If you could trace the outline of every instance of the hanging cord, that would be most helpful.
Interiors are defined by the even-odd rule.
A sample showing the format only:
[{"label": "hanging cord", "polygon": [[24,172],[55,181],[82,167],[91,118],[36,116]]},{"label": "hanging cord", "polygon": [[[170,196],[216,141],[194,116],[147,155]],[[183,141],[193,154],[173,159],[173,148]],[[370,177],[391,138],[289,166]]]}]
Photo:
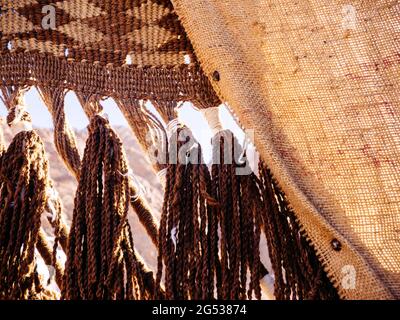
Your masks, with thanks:
[{"label": "hanging cord", "polygon": [[[148,119],[142,109],[142,107],[139,101],[132,99],[126,99],[122,100],[117,100],[116,103],[126,119],[130,127],[144,151],[147,153],[151,145],[146,135],[149,134],[149,127],[150,125]],[[131,204],[139,219],[153,243],[156,247],[158,244],[158,224],[157,220],[152,213],[148,204],[144,197],[139,195],[139,190],[132,185],[131,186],[131,194],[135,196],[131,200]],[[157,172],[160,168],[158,164],[154,164],[154,170]]]},{"label": "hanging cord", "polygon": [[[29,113],[25,111],[24,94],[28,89],[27,85],[22,87],[15,86],[9,87],[1,87],[2,94],[1,98],[5,104],[8,110],[7,121],[8,125],[13,128],[14,133],[17,134],[22,131],[32,131],[32,122]],[[68,229],[62,220],[61,210],[61,200],[57,198],[58,205],[56,205],[57,210],[52,215],[52,219],[48,220],[54,229],[55,240],[53,246],[52,260],[46,262],[49,266],[51,265],[57,269],[58,262],[56,256],[59,241],[65,251],[66,245],[66,233]],[[47,195],[46,209],[48,212],[48,204],[55,199],[50,195]],[[44,247],[40,247],[39,253],[43,256],[48,254],[48,252],[44,252]],[[49,178],[48,182],[49,186],[47,189],[52,189],[52,182]],[[58,285],[61,289],[61,281],[58,281]],[[43,239],[43,243],[48,240],[47,239]],[[61,280],[60,276],[57,280]]]},{"label": "hanging cord", "polygon": [[[47,266],[52,266],[55,270],[55,278],[57,285],[61,288],[61,284],[63,283],[64,269],[63,267],[58,260],[54,260],[54,246],[53,249],[49,246],[47,239],[47,237],[45,231],[41,228],[38,235],[38,240],[36,246],[43,260]],[[50,274],[51,278],[52,274]],[[51,280],[50,278],[49,281]]]},{"label": "hanging cord", "polygon": [[[41,299],[45,293],[37,269],[35,254],[36,247],[41,254],[45,255],[37,244],[39,235],[41,215],[45,209],[47,198],[46,190],[49,184],[48,175],[48,163],[46,159],[43,144],[38,135],[33,131],[22,131],[16,135],[7,150],[1,158],[0,169],[1,184],[0,193],[0,297],[8,299]],[[61,271],[59,268],[58,286],[62,288],[60,276]],[[49,248],[48,254],[54,255]]]},{"label": "hanging cord", "polygon": [[57,263],[57,252],[58,244],[60,244],[64,252],[67,252],[67,242],[69,230],[62,217],[62,203],[57,191],[55,189],[51,180],[46,190],[47,196],[47,200],[45,210],[47,213],[46,217],[50,224],[54,229],[53,259],[54,267]]},{"label": "hanging cord", "polygon": [[[260,279],[267,272],[261,265],[259,247],[261,228],[261,217],[259,212],[261,197],[252,195],[259,190],[255,174],[243,178],[236,175],[236,168],[243,165],[233,151],[243,152],[231,133],[223,131],[216,134],[213,141],[214,155],[220,157],[213,167],[213,179],[202,159],[200,146],[194,140],[190,131],[181,125],[177,119],[170,119],[167,126],[167,134],[169,139],[168,160],[164,200],[160,228],[157,283],[161,282],[164,268],[165,272],[165,290],[167,299],[212,299],[216,297],[224,299],[243,299],[252,297],[261,298]],[[234,159],[233,163],[225,164],[226,152]],[[187,154],[182,162],[182,150]],[[246,277],[250,274],[249,285]],[[246,199],[246,204],[241,200]]]},{"label": "hanging cord", "polygon": [[[272,281],[274,286],[274,297],[279,300],[300,299],[339,299],[337,291],[329,280],[320,260],[317,256],[315,250],[310,244],[305,235],[301,230],[299,223],[289,205],[284,194],[273,177],[266,163],[260,158],[258,165],[258,182],[261,193],[262,203],[263,208],[261,212],[264,232],[266,236],[269,256],[274,274],[274,282],[271,278],[263,279],[263,287],[267,289],[269,295]],[[227,106],[237,123],[237,117],[229,106]]]},{"label": "hanging cord", "polygon": [[144,272],[143,263],[139,262],[135,252],[130,228],[127,218],[130,194],[128,169],[121,142],[109,125],[108,121],[102,117],[97,115],[92,117],[89,127],[89,136],[86,144],[79,183],[76,195],[73,219],[70,234],[65,276],[65,286],[62,295],[63,299],[146,299],[151,298],[154,289],[149,282],[149,274]]},{"label": "hanging cord", "polygon": [[[147,155],[149,155],[151,150],[154,145],[158,145],[162,147],[165,142],[165,130],[162,124],[153,113],[148,110],[145,105],[146,101],[140,101],[133,99],[124,99],[120,100],[117,100],[116,103],[126,119],[138,142]],[[161,170],[165,167],[165,163],[161,163],[156,161],[151,161],[154,171],[157,172]]]}]

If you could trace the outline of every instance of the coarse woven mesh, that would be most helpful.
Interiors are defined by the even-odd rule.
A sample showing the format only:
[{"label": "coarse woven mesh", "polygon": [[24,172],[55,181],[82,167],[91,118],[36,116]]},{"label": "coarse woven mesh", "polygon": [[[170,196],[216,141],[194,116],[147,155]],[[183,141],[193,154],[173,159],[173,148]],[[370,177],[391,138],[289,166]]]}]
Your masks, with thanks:
[{"label": "coarse woven mesh", "polygon": [[[400,297],[400,248],[399,244],[400,214],[399,183],[400,179],[399,82],[400,60],[399,47],[399,1],[380,0],[376,1],[345,1],[333,0],[289,1],[258,0],[254,1],[232,0],[172,0],[178,14],[206,74],[218,74],[212,82],[221,99],[227,102],[247,129],[254,129],[256,145],[285,194],[307,236],[315,246],[328,274],[343,298],[379,299]],[[349,271],[355,275],[355,283],[348,280]]]}]

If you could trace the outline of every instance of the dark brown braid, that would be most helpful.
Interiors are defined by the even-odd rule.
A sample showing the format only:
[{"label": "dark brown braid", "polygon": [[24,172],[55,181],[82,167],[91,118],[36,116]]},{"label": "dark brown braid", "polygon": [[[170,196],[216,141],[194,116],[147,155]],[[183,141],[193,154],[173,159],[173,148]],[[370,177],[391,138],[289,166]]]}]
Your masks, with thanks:
[{"label": "dark brown braid", "polygon": [[6,86],[2,85],[0,88],[1,94],[0,99],[4,104],[6,108],[9,112],[9,115],[7,116],[7,120],[11,120],[16,117],[14,116],[13,118],[13,112],[16,112],[15,107],[18,105],[23,105],[23,94],[27,91],[29,87],[27,86],[20,86],[16,85],[10,86]]},{"label": "dark brown braid", "polygon": [[268,245],[269,254],[274,272],[275,276],[275,297],[278,299],[338,299],[337,291],[329,280],[314,250],[301,231],[293,212],[289,208],[284,194],[278,187],[265,163],[260,160],[259,167],[259,171],[263,201],[265,208],[262,212],[263,223]]},{"label": "dark brown braid", "polygon": [[[16,135],[7,150],[1,158],[0,169],[0,268],[0,297],[8,299],[26,299],[43,298],[44,291],[37,270],[35,251],[38,240],[41,221],[41,215],[44,211],[48,200],[47,189],[49,185],[48,174],[48,162],[45,156],[43,144],[38,135],[33,131],[23,131]],[[51,250],[48,250],[48,254],[52,255]],[[38,250],[43,254],[39,246]],[[58,283],[61,288],[60,281]]]},{"label": "dark brown braid", "polygon": [[131,233],[127,218],[130,196],[130,191],[128,175],[128,168],[120,139],[110,127],[108,121],[100,116],[93,116],[89,127],[89,135],[86,145],[82,163],[79,183],[75,199],[75,204],[68,248],[64,289],[61,296],[65,299],[138,299],[151,298],[154,290],[154,283],[148,280],[153,274],[144,271],[143,263],[138,260],[134,252],[134,247]]}]

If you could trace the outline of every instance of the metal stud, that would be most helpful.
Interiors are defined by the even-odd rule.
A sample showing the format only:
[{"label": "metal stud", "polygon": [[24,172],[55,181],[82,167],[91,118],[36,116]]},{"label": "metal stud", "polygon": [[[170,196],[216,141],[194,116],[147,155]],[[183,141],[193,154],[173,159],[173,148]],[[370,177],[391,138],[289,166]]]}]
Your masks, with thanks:
[{"label": "metal stud", "polygon": [[331,245],[333,249],[333,250],[338,251],[340,251],[342,247],[341,243],[336,238],[331,241]]},{"label": "metal stud", "polygon": [[212,77],[214,81],[220,81],[220,75],[218,71],[214,71]]}]

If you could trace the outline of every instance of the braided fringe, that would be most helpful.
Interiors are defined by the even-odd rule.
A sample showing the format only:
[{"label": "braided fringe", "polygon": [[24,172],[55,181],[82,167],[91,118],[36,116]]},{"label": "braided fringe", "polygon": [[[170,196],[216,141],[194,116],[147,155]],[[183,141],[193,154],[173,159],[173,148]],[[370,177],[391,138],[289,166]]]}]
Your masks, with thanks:
[{"label": "braided fringe", "polygon": [[[213,188],[212,194],[220,204],[213,214],[215,219],[214,223],[218,223],[220,227],[220,256],[221,278],[217,284],[218,290],[218,297],[222,299],[252,299],[254,294],[255,299],[261,299],[260,279],[266,274],[266,270],[261,263],[259,250],[261,230],[261,199],[256,176],[252,173],[244,175],[238,175],[236,169],[247,165],[247,162],[240,163],[243,151],[232,132],[225,130],[215,135],[212,140],[213,148],[212,183]],[[250,273],[250,279],[247,278]]]},{"label": "braided fringe", "polygon": [[134,252],[134,246],[131,232],[127,218],[130,194],[127,163],[122,148],[122,143],[110,127],[107,120],[99,116],[93,116],[89,128],[89,134],[82,163],[82,169],[75,199],[75,205],[72,224],[69,239],[64,288],[62,295],[63,299],[146,299],[151,298],[154,291],[148,274],[143,271],[143,265],[137,258]]},{"label": "braided fringe", "polygon": [[[54,139],[57,150],[67,167],[77,179],[79,181],[81,162],[74,133],[70,128],[65,115],[64,106],[65,90],[57,88],[44,87],[39,87],[39,91],[48,109],[52,115],[54,127]],[[158,236],[156,219],[153,216],[147,203],[143,197],[137,197],[131,199],[131,205],[138,216],[141,223],[142,223],[154,244],[157,245]],[[100,97],[94,94],[85,94],[81,92],[77,92],[76,94],[83,108],[86,115],[90,118],[102,111],[102,107],[99,101]],[[68,233],[66,226],[62,226],[60,233],[60,242],[64,249],[66,240]],[[130,193],[133,195],[139,194],[131,183],[130,186]],[[121,105],[135,107],[136,105],[127,103]],[[131,112],[135,113],[136,108],[132,108]],[[128,122],[131,124],[131,119],[127,117]],[[128,100],[124,102],[138,102]],[[146,122],[136,122],[141,124]]]},{"label": "braided fringe", "polygon": [[[67,167],[79,181],[81,169],[81,158],[78,151],[75,135],[70,128],[65,115],[64,106],[65,90],[57,88],[51,88],[43,86],[38,88],[47,107],[52,115],[54,126],[54,139],[57,150]],[[145,199],[141,196],[137,196],[138,192],[130,182],[130,203],[153,242],[157,245],[158,237],[158,228],[156,220],[153,216]],[[88,94],[86,95],[80,92],[76,92],[77,96],[87,116],[91,118],[103,110],[100,101],[99,95]],[[139,255],[135,252],[135,257],[138,261],[138,265],[142,274],[146,275],[146,283],[150,286],[154,286],[153,273],[147,269],[146,265],[142,262]],[[64,224],[60,226],[59,240],[63,248],[67,247],[66,242],[69,232]],[[159,287],[155,291],[161,292]]]},{"label": "braided fringe", "polygon": [[[217,253],[214,249],[213,256],[210,250],[210,219],[209,211],[210,205],[215,205],[215,201],[208,194],[211,189],[211,179],[206,165],[202,164],[201,147],[194,143],[186,155],[187,164],[178,161],[175,165],[171,158],[175,157],[174,150],[169,150],[170,161],[168,166],[163,207],[160,225],[159,238],[158,272],[155,283],[160,284],[163,272],[165,268],[165,289],[166,299],[213,299],[215,270],[209,264],[217,259]],[[183,133],[188,137],[192,137],[188,128],[178,129],[176,137]],[[177,150],[182,150],[181,148],[186,141],[182,142],[178,141]]]},{"label": "braided fringe", "polygon": [[[42,241],[42,245],[38,245],[41,221],[41,214],[45,211],[45,207],[48,200],[47,189],[49,185],[48,174],[48,165],[42,141],[34,131],[23,131],[15,136],[7,151],[1,156],[0,171],[0,265],[0,299],[42,299],[50,296],[54,298],[55,294],[44,289],[37,271],[35,252],[36,247],[42,255],[54,256],[47,244]],[[58,276],[58,286],[62,286],[60,280],[62,271],[58,263],[56,269]],[[50,264],[51,258],[45,261]],[[46,247],[47,253],[42,249]]]},{"label": "braided fringe", "polygon": [[293,212],[290,210],[284,194],[278,187],[265,163],[259,161],[259,172],[261,183],[261,187],[265,208],[262,212],[263,223],[268,245],[269,254],[274,272],[275,276],[275,293],[276,299],[285,300],[294,299],[299,300],[308,299],[313,300],[317,299],[322,300],[326,300],[339,299],[338,293],[328,278],[321,264],[316,255],[315,251],[309,243],[302,232]]},{"label": "braided fringe", "polygon": [[[230,131],[221,132],[213,138],[214,156],[211,173],[201,160],[201,148],[197,145],[191,149],[191,154],[197,154],[198,161],[168,165],[163,212],[158,233],[156,222],[146,203],[137,193],[134,187],[124,175],[127,169],[119,141],[104,119],[95,115],[102,110],[98,95],[77,95],[88,117],[92,118],[91,131],[94,136],[88,140],[87,154],[83,170],[74,135],[69,128],[63,108],[65,91],[60,89],[40,88],[40,92],[53,117],[55,130],[55,144],[59,153],[69,168],[84,186],[76,197],[77,219],[71,237],[86,241],[85,247],[70,243],[67,267],[76,271],[66,274],[70,282],[70,287],[63,287],[63,270],[56,258],[58,242],[66,252],[68,231],[61,219],[61,204],[59,199],[52,199],[55,220],[47,217],[54,228],[55,240],[51,250],[42,229],[34,224],[27,224],[26,219],[37,220],[33,207],[22,201],[9,200],[18,193],[7,187],[7,179],[2,178],[0,192],[0,223],[7,223],[6,227],[0,226],[1,266],[0,291],[0,298],[39,298],[54,297],[53,293],[46,292],[41,284],[31,252],[37,249],[47,265],[53,265],[56,271],[56,281],[66,299],[147,299],[156,298],[179,299],[248,299],[261,297],[259,281],[267,272],[261,263],[259,248],[261,228],[265,232],[275,279],[275,295],[277,299],[339,299],[336,290],[330,282],[313,248],[308,242],[286,200],[264,163],[259,162],[259,178],[253,174],[237,176],[235,170],[244,165],[239,163],[237,155],[242,153],[240,147]],[[146,153],[153,143],[165,145],[166,133],[162,123],[137,100],[125,99],[117,102]],[[126,217],[125,201],[131,204],[159,251],[157,276],[155,280],[135,250]],[[35,145],[41,143],[39,138],[17,135],[7,152],[0,131],[0,161],[12,177],[15,188],[27,190],[31,179],[40,179],[35,170],[43,169],[46,173],[46,188],[52,188],[52,183],[47,178],[47,166],[40,167],[40,162],[47,163],[42,153],[36,160],[37,164],[29,164],[29,177],[14,174],[22,170],[8,167],[18,156],[12,154],[12,148],[25,148],[25,142],[15,142],[19,139],[27,139]],[[7,122],[13,124],[22,120],[29,121],[29,114],[23,110],[22,96],[28,87],[2,87],[2,99],[9,111]],[[155,101],[154,103],[165,122],[174,116],[175,102],[165,103]],[[44,194],[44,208],[36,210],[50,212],[48,195]],[[232,164],[224,164],[227,146],[233,160]],[[10,205],[19,204],[18,217],[11,215],[15,207],[5,206],[6,200]],[[163,269],[165,269],[165,296],[160,287]],[[93,210],[85,213],[85,207],[90,199]],[[24,261],[24,268],[12,270],[18,266],[17,260]],[[165,165],[156,164],[155,171],[163,169]],[[21,242],[23,251],[19,253],[16,248]],[[97,238],[108,244],[104,249]],[[31,153],[21,153],[20,157],[28,157]],[[106,228],[105,220],[114,222]],[[87,187],[95,193],[81,191]],[[109,174],[108,182],[101,179]],[[32,238],[26,230],[31,227]],[[36,200],[24,193],[32,202]],[[14,245],[10,239],[19,240]],[[104,156],[98,154],[100,147]],[[35,197],[39,189],[35,186]],[[150,132],[151,140],[145,135]],[[79,177],[84,171],[84,178]]]},{"label": "braided fringe", "polygon": [[[148,131],[148,121],[141,109],[140,103],[138,100],[126,98],[121,100],[115,100],[119,108],[124,115],[130,127],[143,149],[147,153],[150,146],[149,142],[146,138],[146,134]],[[155,246],[158,246],[158,227],[157,222],[151,211],[149,206],[144,197],[140,196],[131,197],[131,205],[136,213],[141,223]],[[95,94],[86,94],[78,91],[77,96],[85,112],[89,119],[103,111],[103,107],[100,103],[101,97]],[[130,184],[130,193],[133,195],[138,195],[138,191],[133,184]]]}]

